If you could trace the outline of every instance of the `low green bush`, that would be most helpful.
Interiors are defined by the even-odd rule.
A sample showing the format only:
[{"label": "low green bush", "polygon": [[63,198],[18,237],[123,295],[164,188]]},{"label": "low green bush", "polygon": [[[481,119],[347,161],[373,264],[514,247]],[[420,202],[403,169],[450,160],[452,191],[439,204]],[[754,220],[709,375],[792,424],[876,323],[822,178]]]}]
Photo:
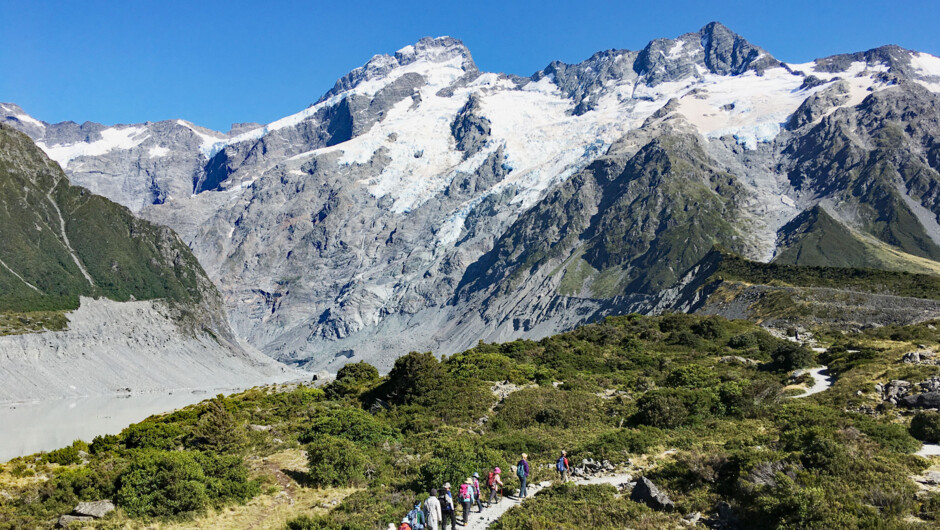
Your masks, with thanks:
[{"label": "low green bush", "polygon": [[915,414],[911,421],[909,430],[911,435],[915,438],[926,443],[940,443],[940,413],[928,411],[923,411]]},{"label": "low green bush", "polygon": [[311,484],[321,487],[334,486],[350,486],[362,484],[366,481],[364,473],[366,462],[366,458],[360,449],[352,442],[346,439],[328,435],[320,435],[306,446],[308,457],[308,477]]}]

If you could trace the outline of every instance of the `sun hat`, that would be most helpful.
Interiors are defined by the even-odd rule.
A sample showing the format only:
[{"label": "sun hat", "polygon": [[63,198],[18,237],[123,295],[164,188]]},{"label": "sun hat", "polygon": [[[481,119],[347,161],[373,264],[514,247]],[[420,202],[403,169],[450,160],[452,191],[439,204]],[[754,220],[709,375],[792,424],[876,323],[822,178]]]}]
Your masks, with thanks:
[{"label": "sun hat", "polygon": [[446,489],[450,489],[451,488],[451,484],[448,482],[446,482],[443,487]]},{"label": "sun hat", "polygon": [[478,472],[474,472],[472,476],[475,478],[479,478],[479,474]]},{"label": "sun hat", "polygon": [[501,469],[498,467],[496,467],[494,471],[497,474],[501,473]]}]

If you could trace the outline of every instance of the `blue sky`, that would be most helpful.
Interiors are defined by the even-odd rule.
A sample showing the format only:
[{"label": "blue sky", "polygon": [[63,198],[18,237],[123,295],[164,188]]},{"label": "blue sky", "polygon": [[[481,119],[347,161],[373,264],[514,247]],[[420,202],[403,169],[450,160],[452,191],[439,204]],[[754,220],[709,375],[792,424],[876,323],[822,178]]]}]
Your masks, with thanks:
[{"label": "blue sky", "polygon": [[224,132],[232,122],[269,122],[302,109],[319,98],[341,76],[378,53],[390,53],[425,36],[450,35],[464,40],[481,70],[529,75],[555,59],[575,63],[604,48],[640,49],[652,38],[679,36],[716,19],[785,62],[802,62],[831,54],[863,50],[890,43],[940,56],[940,2],[791,0],[786,2],[740,1],[514,1],[508,0],[376,2],[147,1],[73,1],[0,0],[0,100],[18,103],[32,115],[49,122],[90,120],[110,124],[183,118]]}]

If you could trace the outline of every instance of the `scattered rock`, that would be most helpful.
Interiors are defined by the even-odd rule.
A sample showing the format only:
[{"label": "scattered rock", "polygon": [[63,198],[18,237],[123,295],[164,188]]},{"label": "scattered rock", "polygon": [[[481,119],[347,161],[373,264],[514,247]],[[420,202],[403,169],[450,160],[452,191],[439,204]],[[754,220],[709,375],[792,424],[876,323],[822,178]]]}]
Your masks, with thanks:
[{"label": "scattered rock", "polygon": [[655,510],[670,512],[674,511],[675,505],[667,495],[659,490],[649,479],[644,476],[639,479],[630,496],[631,500],[643,503]]},{"label": "scattered rock", "polygon": [[390,406],[388,402],[379,398],[376,398],[370,407],[369,412],[372,414],[376,414],[382,410],[386,410],[390,408]]},{"label": "scattered rock", "polygon": [[81,502],[73,509],[73,514],[79,516],[87,516],[95,518],[101,518],[116,508],[110,500],[100,500],[102,501],[85,502]]},{"label": "scattered rock", "polygon": [[272,427],[269,425],[260,425],[250,424],[248,428],[252,431],[259,432],[265,432],[271,430]]},{"label": "scattered rock", "polygon": [[895,399],[900,399],[908,394],[912,386],[911,382],[900,380],[892,380],[884,389],[884,399],[888,400]]},{"label": "scattered rock", "polygon": [[925,477],[924,482],[931,485],[940,485],[940,472],[934,471],[929,471],[923,476]]},{"label": "scattered rock", "polygon": [[788,468],[783,461],[777,462],[766,461],[756,464],[747,476],[746,480],[751,483],[761,486],[777,487],[777,483],[776,476],[778,472],[783,472]]},{"label": "scattered rock", "polygon": [[719,363],[729,363],[738,364],[746,366],[756,366],[760,363],[755,360],[746,358],[739,356],[725,356],[719,359]]},{"label": "scattered rock", "polygon": [[681,521],[682,523],[687,524],[693,526],[697,525],[702,515],[700,512],[693,512],[693,513],[685,515]]},{"label": "scattered rock", "polygon": [[940,408],[940,392],[926,392],[919,394],[905,397],[900,400],[899,404],[909,408]]},{"label": "scattered rock", "polygon": [[77,523],[89,523],[95,520],[93,517],[88,516],[84,516],[62,515],[58,520],[57,527],[62,528],[69,528],[72,524]]}]

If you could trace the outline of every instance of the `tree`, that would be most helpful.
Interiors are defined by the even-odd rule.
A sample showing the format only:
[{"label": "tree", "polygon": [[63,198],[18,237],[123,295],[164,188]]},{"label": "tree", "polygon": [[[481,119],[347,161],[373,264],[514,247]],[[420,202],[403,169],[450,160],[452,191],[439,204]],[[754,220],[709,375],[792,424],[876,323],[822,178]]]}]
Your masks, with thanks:
[{"label": "tree", "polygon": [[398,358],[389,374],[385,394],[389,400],[401,404],[424,403],[426,398],[442,387],[444,383],[445,373],[436,357],[430,352],[411,352]]},{"label": "tree", "polygon": [[810,350],[797,343],[786,341],[781,343],[772,351],[771,356],[777,368],[788,371],[811,366],[815,361],[814,353]]},{"label": "tree", "polygon": [[195,443],[199,447],[221,453],[237,451],[247,443],[247,437],[245,431],[232,414],[226,408],[222,399],[217,398],[209,401],[192,433]]},{"label": "tree", "polygon": [[334,381],[327,385],[325,389],[328,397],[334,399],[349,395],[353,395],[358,394],[368,389],[374,385],[379,381],[379,372],[375,367],[363,361],[347,364],[340,368]]},{"label": "tree", "polygon": [[637,419],[641,424],[659,428],[673,428],[681,426],[688,420],[689,412],[682,399],[678,396],[661,392],[652,392],[645,395],[639,400],[638,407]]}]

